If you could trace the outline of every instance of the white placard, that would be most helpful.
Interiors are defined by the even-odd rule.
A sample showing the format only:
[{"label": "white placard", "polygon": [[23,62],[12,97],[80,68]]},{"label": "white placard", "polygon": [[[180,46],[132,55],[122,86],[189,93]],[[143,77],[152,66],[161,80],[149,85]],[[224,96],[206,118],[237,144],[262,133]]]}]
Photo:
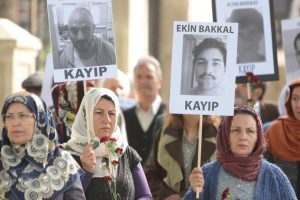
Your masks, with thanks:
[{"label": "white placard", "polygon": [[286,67],[285,66],[286,72],[286,79],[288,83],[290,83],[294,80],[298,78],[300,78],[300,18],[293,18],[295,19],[291,19],[283,20],[281,21],[282,35],[282,41],[284,50]]},{"label": "white placard", "polygon": [[53,57],[54,73],[54,81],[57,82],[74,81],[87,80],[112,77],[117,76],[116,54],[112,12],[112,7],[111,0],[54,0],[47,0],[49,23]]},{"label": "white placard", "polygon": [[216,115],[233,115],[235,79],[237,71],[236,67],[238,23],[211,23],[189,22],[177,22],[173,23],[173,40],[172,63],[171,75],[170,98],[170,113]]},{"label": "white placard", "polygon": [[243,83],[248,82],[246,75],[247,72],[251,72],[255,75],[259,77],[261,81],[279,80],[278,73],[277,54],[274,22],[272,12],[272,4],[271,0],[213,0],[214,21],[219,22],[230,22],[239,23],[239,31],[237,53],[238,51],[236,66],[238,68],[237,81],[239,83]]}]

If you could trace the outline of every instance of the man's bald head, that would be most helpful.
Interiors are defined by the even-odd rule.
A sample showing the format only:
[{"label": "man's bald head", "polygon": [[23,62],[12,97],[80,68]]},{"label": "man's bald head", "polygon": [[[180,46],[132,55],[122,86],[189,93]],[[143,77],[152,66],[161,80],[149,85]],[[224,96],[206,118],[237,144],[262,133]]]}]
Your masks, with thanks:
[{"label": "man's bald head", "polygon": [[68,26],[69,30],[69,35],[70,39],[77,50],[77,51],[86,52],[90,48],[93,41],[94,26],[94,22],[93,17],[89,10],[85,8],[76,8],[71,14],[69,20]]},{"label": "man's bald head", "polygon": [[84,22],[89,24],[94,25],[94,22],[93,17],[89,10],[85,8],[81,7],[74,9],[69,18],[68,25],[69,23],[69,25],[73,23]]}]

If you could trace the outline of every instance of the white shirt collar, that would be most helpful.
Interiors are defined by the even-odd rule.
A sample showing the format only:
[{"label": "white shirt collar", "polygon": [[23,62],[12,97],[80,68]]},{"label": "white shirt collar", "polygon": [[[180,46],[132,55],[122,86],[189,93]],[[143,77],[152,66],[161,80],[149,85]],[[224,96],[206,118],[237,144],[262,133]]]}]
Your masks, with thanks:
[{"label": "white shirt collar", "polygon": [[137,105],[136,109],[137,111],[150,112],[153,114],[156,114],[158,112],[160,105],[162,101],[161,97],[158,94],[155,99],[151,105],[149,109],[150,110],[145,111],[141,108],[139,102]]}]

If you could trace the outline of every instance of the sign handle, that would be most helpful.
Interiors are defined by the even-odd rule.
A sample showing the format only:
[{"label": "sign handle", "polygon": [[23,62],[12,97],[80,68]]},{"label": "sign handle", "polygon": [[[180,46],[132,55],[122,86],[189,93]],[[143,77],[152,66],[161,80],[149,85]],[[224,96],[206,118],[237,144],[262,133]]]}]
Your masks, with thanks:
[{"label": "sign handle", "polygon": [[[88,112],[89,114],[88,109],[88,100],[86,96],[85,99],[85,101],[84,102],[86,110],[86,114],[87,130],[87,141],[89,145],[90,141],[90,131],[89,122],[88,124],[89,120],[89,117]],[[85,96],[87,87],[86,83],[87,85],[86,81],[83,81],[84,85],[83,83],[84,87],[84,96]]]},{"label": "sign handle", "polygon": [[249,107],[253,107],[253,105],[251,104],[253,104],[252,100],[253,102],[251,95],[251,89],[249,81],[247,84],[247,99],[248,105]]},{"label": "sign handle", "polygon": [[[201,164],[201,158],[202,142],[202,127],[203,115],[200,115],[199,125],[198,136],[198,154],[197,167],[200,168]],[[197,188],[196,195],[196,199],[199,199],[200,193],[198,189]]]}]

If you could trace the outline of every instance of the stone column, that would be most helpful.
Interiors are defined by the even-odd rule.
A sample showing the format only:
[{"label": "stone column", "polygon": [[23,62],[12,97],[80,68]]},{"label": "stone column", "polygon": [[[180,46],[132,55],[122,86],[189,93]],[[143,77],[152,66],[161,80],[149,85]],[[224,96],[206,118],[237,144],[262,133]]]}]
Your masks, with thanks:
[{"label": "stone column", "polygon": [[129,36],[129,32],[128,27],[129,21],[128,23],[129,17],[129,0],[113,0],[112,3],[114,24],[115,40],[116,45],[117,61],[118,68],[123,71],[127,71],[128,63],[128,59],[129,53],[128,49],[129,43],[128,44]]},{"label": "stone column", "polygon": [[181,1],[167,0],[159,1],[160,12],[159,13],[159,24],[157,32],[158,32],[158,59],[161,63],[163,76],[163,89],[161,93],[164,102],[169,103],[170,89],[170,77],[171,71],[172,51],[173,25],[173,21],[187,21],[188,11],[188,1],[185,0]]}]

